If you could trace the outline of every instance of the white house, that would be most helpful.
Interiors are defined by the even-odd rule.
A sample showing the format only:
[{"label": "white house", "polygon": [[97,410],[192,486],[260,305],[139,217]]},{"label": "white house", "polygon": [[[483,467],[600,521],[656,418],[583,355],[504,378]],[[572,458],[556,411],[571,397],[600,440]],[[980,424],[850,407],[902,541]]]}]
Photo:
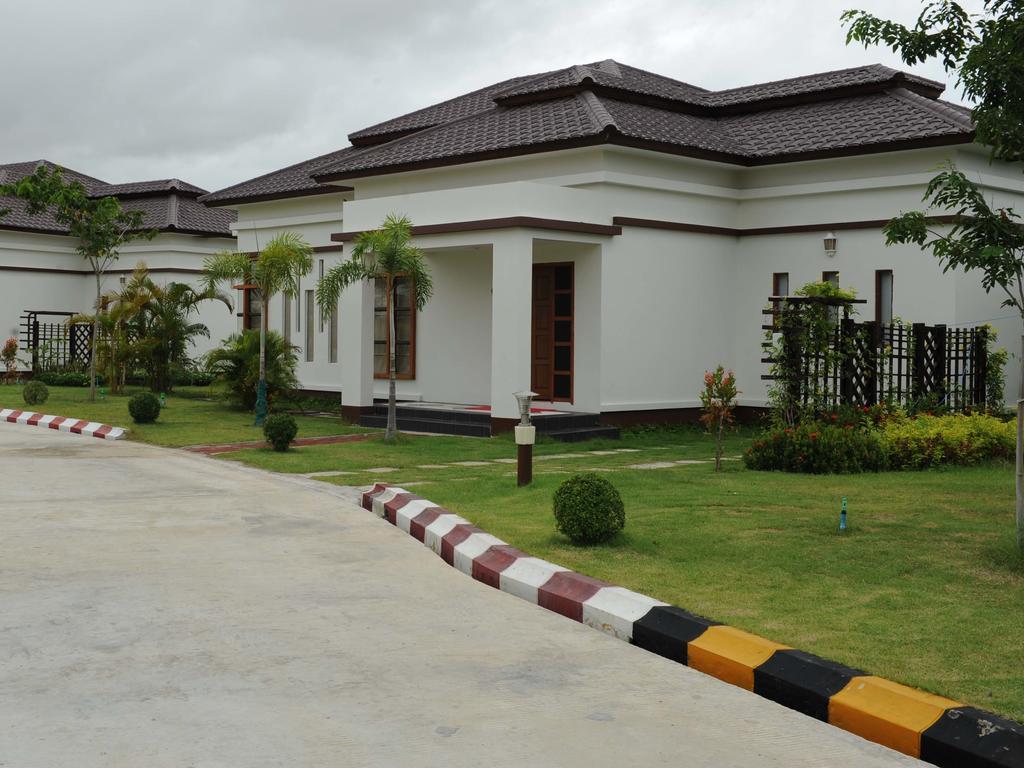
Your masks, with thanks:
[{"label": "white house", "polygon": [[[393,212],[410,216],[433,273],[436,295],[423,312],[401,311],[396,349],[400,367],[399,396],[403,401],[470,405],[505,427],[517,414],[512,392],[531,387],[551,409],[601,414],[611,424],[692,416],[704,370],[720,363],[735,369],[746,405],[763,405],[761,311],[769,295],[827,277],[858,290],[868,316],[954,325],[994,322],[1012,350],[1021,323],[982,290],[977,275],[943,274],[938,262],[913,247],[885,247],[880,227],[899,211],[919,208],[925,184],[940,163],[953,159],[999,204],[1021,204],[1024,180],[1018,168],[989,162],[985,148],[975,145],[968,109],[939,100],[944,85],[879,64],[715,92],[608,60],[502,82],[348,135],[352,146],[203,196],[206,205],[237,210],[238,248],[252,251],[284,229],[297,231],[316,247],[319,259],[297,302],[275,297],[270,323],[302,348],[300,376],[305,388],[338,392],[349,415],[364,415],[387,390],[383,375],[388,343],[382,296],[371,287],[350,287],[333,320],[322,323],[315,305],[314,282],[326,267],[346,257],[346,243]],[[832,231],[838,239],[835,255],[826,255],[822,238]]]},{"label": "white house", "polygon": [[[25,315],[34,312],[40,323],[63,323],[69,314],[92,313],[96,296],[95,278],[85,259],[76,250],[78,242],[49,214],[29,215],[22,200],[0,196],[0,210],[8,209],[8,214],[0,217],[0,335],[19,337],[22,359],[26,359]],[[94,197],[115,196],[126,209],[143,211],[145,228],[159,231],[152,240],[138,240],[121,249],[119,261],[105,275],[103,291],[115,289],[119,281],[125,280],[140,260],[146,263],[156,283],[176,281],[196,284],[206,256],[219,250],[234,249],[235,243],[230,227],[235,217],[234,211],[208,208],[196,201],[206,190],[176,179],[119,184],[110,184],[70,169],[63,169],[65,179],[79,180]],[[199,340],[193,354],[200,355],[237,329],[237,319],[221,304],[211,302],[201,319],[211,330],[210,340]],[[57,167],[48,160],[0,165],[0,184],[15,181],[33,173],[40,164]]]}]

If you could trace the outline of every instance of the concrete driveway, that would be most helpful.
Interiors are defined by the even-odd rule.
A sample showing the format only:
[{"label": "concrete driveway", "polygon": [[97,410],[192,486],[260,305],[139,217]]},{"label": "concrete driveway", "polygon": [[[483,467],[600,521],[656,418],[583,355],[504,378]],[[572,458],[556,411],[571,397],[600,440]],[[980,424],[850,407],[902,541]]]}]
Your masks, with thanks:
[{"label": "concrete driveway", "polygon": [[250,766],[778,766],[905,766],[919,763],[477,583],[443,564],[416,541],[357,507],[351,494],[330,485],[262,473],[205,457],[124,442],[117,443],[0,423],[0,767],[246,768]]}]

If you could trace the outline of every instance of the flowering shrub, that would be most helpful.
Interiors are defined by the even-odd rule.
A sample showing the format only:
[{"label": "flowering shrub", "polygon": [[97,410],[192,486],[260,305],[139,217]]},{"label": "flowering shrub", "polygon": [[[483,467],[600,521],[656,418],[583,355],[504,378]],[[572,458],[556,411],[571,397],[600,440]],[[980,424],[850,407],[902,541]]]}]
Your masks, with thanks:
[{"label": "flowering shrub", "polygon": [[5,370],[5,380],[10,381],[16,378],[18,343],[16,337],[10,337],[5,342],[0,355],[0,359],[3,362]]},{"label": "flowering shrub", "polygon": [[714,433],[716,440],[715,465],[716,472],[721,470],[723,427],[733,421],[733,411],[736,405],[737,390],[735,376],[732,370],[725,371],[720,364],[715,371],[706,371],[704,375],[704,388],[700,394],[700,398],[704,412],[700,419],[710,432]]},{"label": "flowering shrub", "polygon": [[887,466],[887,451],[878,429],[848,423],[840,424],[837,413],[835,422],[830,418],[826,421],[808,421],[793,427],[775,426],[762,433],[744,454],[744,462],[748,468],[758,470],[775,470],[816,474],[837,473],[855,473],[884,470]]},{"label": "flowering shrub", "polygon": [[1012,459],[1015,453],[1016,425],[1015,421],[1005,422],[988,415],[977,413],[969,415],[947,415],[941,416],[919,415],[913,418],[895,418],[886,422],[881,431],[893,469],[921,469],[945,464],[968,465],[994,459]]}]

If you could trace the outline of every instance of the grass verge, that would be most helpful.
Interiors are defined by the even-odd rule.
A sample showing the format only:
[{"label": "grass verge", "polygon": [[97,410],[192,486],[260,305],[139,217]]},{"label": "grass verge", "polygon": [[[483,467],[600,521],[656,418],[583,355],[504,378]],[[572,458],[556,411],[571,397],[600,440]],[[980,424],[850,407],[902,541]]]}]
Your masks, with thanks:
[{"label": "grass verge", "polygon": [[[130,388],[125,395],[109,395],[94,403],[89,402],[88,388],[68,387],[49,387],[50,398],[41,406],[26,406],[19,385],[0,385],[0,408],[26,409],[101,422],[129,429],[128,438],[171,448],[199,444],[240,442],[263,439],[262,429],[254,426],[252,414],[232,407],[222,400],[215,389],[183,387],[168,396],[166,405],[155,424],[133,424],[128,412],[128,397],[143,388]],[[300,437],[362,433],[373,430],[352,425],[337,417],[300,416],[296,416]]]},{"label": "grass verge", "polygon": [[[516,489],[513,465],[492,462],[515,455],[511,440],[403,436],[396,446],[373,440],[356,444],[307,447],[279,455],[260,449],[228,455],[253,466],[288,472],[347,472],[323,479],[342,485],[365,485],[377,480],[407,486],[529,553],[664,600],[780,642],[1024,721],[1024,562],[1013,544],[1013,468],[999,465],[929,471],[840,476],[813,476],[749,471],[732,461],[717,475],[711,463],[663,465],[712,457],[711,440],[692,430],[627,433],[623,440],[580,444],[538,443],[534,485]],[[554,531],[551,500],[557,485],[573,471],[602,470],[621,492],[627,507],[627,529],[609,544],[590,548],[574,546]],[[845,495],[849,502],[850,531],[837,533],[839,502]],[[725,455],[739,455],[750,437],[743,433],[731,435]]]}]

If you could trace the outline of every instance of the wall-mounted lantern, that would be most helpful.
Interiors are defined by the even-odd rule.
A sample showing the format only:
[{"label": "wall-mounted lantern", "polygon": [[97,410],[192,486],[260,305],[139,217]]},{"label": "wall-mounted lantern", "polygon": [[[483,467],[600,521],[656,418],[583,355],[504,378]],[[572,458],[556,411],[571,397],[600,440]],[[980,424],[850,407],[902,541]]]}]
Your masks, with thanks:
[{"label": "wall-mounted lantern", "polygon": [[824,250],[827,257],[831,258],[835,257],[837,250],[837,238],[834,232],[828,232],[824,238]]},{"label": "wall-mounted lantern", "polygon": [[538,395],[532,391],[524,390],[514,394],[520,411],[520,422],[515,427],[515,441],[517,445],[517,486],[529,485],[532,481],[532,452],[536,434],[536,429],[531,423],[530,414],[532,399]]}]

